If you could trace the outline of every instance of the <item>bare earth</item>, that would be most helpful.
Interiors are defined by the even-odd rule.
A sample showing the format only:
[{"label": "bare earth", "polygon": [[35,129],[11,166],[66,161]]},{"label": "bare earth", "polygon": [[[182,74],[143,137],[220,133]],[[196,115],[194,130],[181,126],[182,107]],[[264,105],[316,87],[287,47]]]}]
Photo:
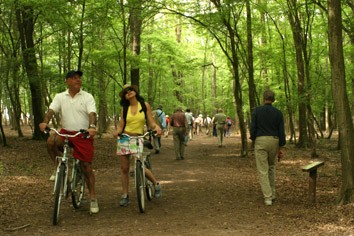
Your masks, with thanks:
[{"label": "bare earth", "polygon": [[354,235],[354,204],[339,206],[334,203],[341,183],[340,153],[335,149],[337,140],[324,140],[319,143],[319,156],[326,164],[318,170],[317,204],[310,204],[308,197],[308,173],[302,172],[301,167],[311,161],[310,150],[297,150],[289,143],[286,158],[277,164],[277,201],[271,206],[265,206],[262,197],[256,174],[255,162],[251,151],[250,158],[239,158],[240,137],[236,135],[225,139],[224,147],[218,148],[216,138],[203,135],[195,137],[186,148],[186,160],[176,162],[174,153],[172,135],[162,140],[163,146],[160,154],[153,154],[153,170],[156,176],[160,180],[163,191],[163,197],[147,203],[147,211],[143,214],[139,213],[132,177],[130,183],[130,205],[124,208],[119,206],[121,187],[119,179],[119,162],[115,154],[115,140],[108,134],[100,139],[96,138],[95,143],[96,150],[94,165],[96,177],[96,186],[100,209],[100,214],[89,216],[87,203],[81,210],[73,210],[69,198],[61,206],[61,219],[58,226],[52,226],[51,220],[53,206],[52,183],[48,179],[53,169],[46,152],[45,141],[32,141],[30,131],[26,131],[26,137],[21,139],[15,137],[15,132],[6,129],[9,147],[0,147],[0,235]]}]

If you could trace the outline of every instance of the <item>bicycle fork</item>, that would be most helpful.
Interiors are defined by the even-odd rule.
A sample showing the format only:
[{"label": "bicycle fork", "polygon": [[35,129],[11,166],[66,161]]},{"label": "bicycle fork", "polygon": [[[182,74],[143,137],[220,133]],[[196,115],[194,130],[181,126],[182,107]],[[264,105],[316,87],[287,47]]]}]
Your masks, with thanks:
[{"label": "bicycle fork", "polygon": [[64,165],[64,176],[61,176],[64,178],[63,181],[61,191],[61,195],[67,197],[69,192],[68,189],[68,168],[67,163],[64,163],[62,159],[62,157],[57,157],[58,161],[59,160],[56,172],[56,176],[54,185],[53,192],[54,194],[57,184],[58,184],[57,182],[62,180],[59,180],[60,167],[63,165]]},{"label": "bicycle fork", "polygon": [[[142,163],[141,164],[140,166],[141,170],[142,176],[144,180],[146,179],[145,172],[145,166],[143,162],[139,159],[137,158],[136,162]],[[142,185],[144,185],[141,187],[145,188],[146,187],[145,185],[145,181],[143,181]],[[137,170],[135,170],[135,179],[137,179]],[[138,166],[139,165],[135,164],[135,168],[138,168]],[[135,181],[135,185],[137,184]],[[136,185],[135,187],[137,187]]]}]

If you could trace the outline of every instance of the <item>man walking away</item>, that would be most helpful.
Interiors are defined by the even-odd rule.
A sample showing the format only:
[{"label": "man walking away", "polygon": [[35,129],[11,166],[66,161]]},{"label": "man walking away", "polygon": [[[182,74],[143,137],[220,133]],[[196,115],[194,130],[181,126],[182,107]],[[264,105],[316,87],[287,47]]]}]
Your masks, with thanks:
[{"label": "man walking away", "polygon": [[213,123],[216,124],[216,128],[218,140],[218,146],[221,147],[222,147],[223,142],[224,132],[226,121],[226,116],[221,108],[219,108],[216,115],[214,116]]},{"label": "man walking away", "polygon": [[174,147],[176,156],[176,160],[184,159],[185,157],[185,136],[188,136],[188,125],[187,120],[185,115],[182,111],[182,108],[177,108],[174,114],[172,115],[171,120],[171,125],[173,128],[173,135]]},{"label": "man walking away", "polygon": [[260,184],[264,199],[264,204],[270,206],[276,197],[275,184],[275,161],[277,156],[281,157],[284,155],[284,151],[282,147],[286,144],[283,116],[282,112],[271,105],[275,100],[275,96],[274,92],[270,90],[266,90],[263,95],[263,99],[264,105],[256,108],[252,114],[250,138],[255,144],[255,153],[256,165]]},{"label": "man walking away", "polygon": [[192,133],[193,119],[194,121],[193,115],[190,110],[189,108],[187,109],[186,110],[185,115],[187,122],[188,127],[187,130],[187,135],[185,137],[185,145],[187,146],[189,139],[190,134],[191,136],[191,138],[190,138],[192,141]]}]

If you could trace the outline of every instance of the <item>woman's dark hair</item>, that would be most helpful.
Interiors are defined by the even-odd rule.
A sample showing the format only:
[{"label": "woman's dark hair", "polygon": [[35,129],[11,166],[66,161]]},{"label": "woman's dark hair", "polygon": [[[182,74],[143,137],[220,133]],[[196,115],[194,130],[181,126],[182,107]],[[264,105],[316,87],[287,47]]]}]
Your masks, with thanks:
[{"label": "woman's dark hair", "polygon": [[[128,101],[125,97],[125,93],[121,98],[120,103],[121,106],[126,108],[129,107],[130,104],[129,99]],[[141,96],[140,95],[137,91],[136,93],[136,97],[138,101],[142,104],[143,103],[145,103],[145,101],[143,97]]]}]

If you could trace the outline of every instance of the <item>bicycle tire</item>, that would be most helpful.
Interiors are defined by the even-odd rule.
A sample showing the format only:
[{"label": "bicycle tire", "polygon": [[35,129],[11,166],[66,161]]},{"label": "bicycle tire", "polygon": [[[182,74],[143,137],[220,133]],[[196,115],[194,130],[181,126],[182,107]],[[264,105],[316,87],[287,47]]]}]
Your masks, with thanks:
[{"label": "bicycle tire", "polygon": [[82,201],[84,197],[86,183],[85,185],[85,179],[84,174],[81,168],[79,161],[75,160],[75,163],[73,167],[71,184],[71,190],[72,202],[73,206],[75,209],[79,209],[82,205]]},{"label": "bicycle tire", "polygon": [[59,217],[60,209],[61,199],[63,195],[64,181],[65,168],[66,168],[64,164],[63,163],[60,167],[56,177],[56,182],[54,196],[54,201],[53,220],[53,225],[57,225],[59,221]]},{"label": "bicycle tire", "polygon": [[[145,186],[146,196],[149,201],[151,201],[153,197],[153,183],[146,178],[145,179]],[[145,167],[151,171],[152,169],[151,162],[151,158],[150,154],[147,154],[145,157]]]},{"label": "bicycle tire", "polygon": [[142,163],[139,161],[136,162],[135,176],[137,197],[139,210],[142,213],[146,212],[145,211],[145,206],[144,185],[143,187],[144,181],[143,170]]}]

